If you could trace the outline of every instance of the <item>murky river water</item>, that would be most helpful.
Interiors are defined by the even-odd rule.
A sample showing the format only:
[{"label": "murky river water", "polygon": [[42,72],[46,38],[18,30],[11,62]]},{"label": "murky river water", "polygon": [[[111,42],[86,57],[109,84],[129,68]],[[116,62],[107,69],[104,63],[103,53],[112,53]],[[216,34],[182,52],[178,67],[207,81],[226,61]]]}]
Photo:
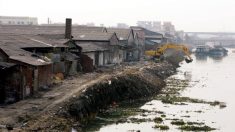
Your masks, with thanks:
[{"label": "murky river water", "polygon": [[[181,84],[176,84],[170,79],[176,79],[183,80],[188,82],[185,89],[181,92],[181,96],[189,97],[193,98],[206,100],[209,101],[213,101],[217,100],[226,103],[226,107],[222,109],[218,106],[213,106],[206,104],[201,104],[185,103],[188,105],[179,105],[163,104],[162,101],[157,100],[153,100],[147,103],[140,108],[142,109],[154,111],[163,111],[168,119],[176,118],[181,119],[185,121],[198,122],[202,122],[211,127],[216,128],[215,132],[216,131],[230,132],[235,130],[235,124],[234,126],[235,116],[235,53],[232,53],[230,48],[228,56],[222,58],[202,57],[197,57],[193,56],[194,60],[192,63],[188,64],[183,63],[179,69],[177,74],[169,78],[167,87],[173,87]],[[117,124],[105,125],[98,130],[102,132],[129,131],[134,131],[138,130],[147,132],[160,130],[152,127],[156,124],[152,121],[146,121],[148,122],[136,123],[121,123]],[[180,131],[177,126],[171,125],[171,120],[164,120],[162,124],[169,126],[169,131]],[[155,113],[149,112],[144,117],[140,115],[131,116],[137,118],[154,118],[160,116]]]}]

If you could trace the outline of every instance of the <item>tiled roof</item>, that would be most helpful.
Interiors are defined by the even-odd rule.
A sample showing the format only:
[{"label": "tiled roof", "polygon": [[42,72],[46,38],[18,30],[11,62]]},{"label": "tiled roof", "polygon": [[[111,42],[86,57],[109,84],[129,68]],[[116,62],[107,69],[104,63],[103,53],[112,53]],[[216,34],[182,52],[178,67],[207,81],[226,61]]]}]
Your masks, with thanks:
[{"label": "tiled roof", "polygon": [[15,47],[13,45],[9,46],[0,45],[0,49],[5,53],[8,55],[9,59],[22,62],[30,65],[37,66],[46,65],[51,64],[51,62],[47,62],[37,57],[34,57],[32,53]]},{"label": "tiled roof", "polygon": [[104,51],[109,49],[105,48],[105,46],[103,46],[93,43],[88,43],[84,42],[86,43],[75,43],[82,48],[82,52],[87,52],[100,51]]},{"label": "tiled roof", "polygon": [[131,29],[127,29],[115,28],[107,28],[108,33],[116,33],[119,40],[128,40],[128,38],[132,30]]},{"label": "tiled roof", "polygon": [[90,41],[88,40],[95,41],[109,41],[114,34],[115,33],[109,33],[99,32],[91,33],[87,33],[83,32],[85,33],[79,33],[75,35],[73,39],[76,40],[82,40],[86,41],[84,40]]},{"label": "tiled roof", "polygon": [[[65,32],[65,26],[44,26],[26,25],[0,25],[0,33],[4,33],[19,34],[64,34]],[[84,32],[88,33],[101,32],[106,32],[106,28],[102,27],[97,27],[79,26],[73,26],[72,29],[72,35],[76,35],[78,33]]]},{"label": "tiled roof", "polygon": [[[33,56],[33,53],[32,53],[22,49],[25,48],[45,48],[62,47],[62,46],[65,47],[66,46],[63,46],[62,43],[49,43],[49,41],[53,41],[52,39],[47,41],[44,41],[41,37],[43,36],[27,35],[14,35],[4,34],[0,34],[0,47],[3,52],[11,59],[17,61],[36,66],[45,65],[51,64],[50,63],[43,60],[38,57]],[[60,44],[62,45],[60,46],[57,45],[61,45]],[[46,38],[45,40],[47,40]]]},{"label": "tiled roof", "polygon": [[17,47],[22,48],[39,47],[67,47],[63,44],[65,43],[69,40],[64,39],[54,38],[56,36],[44,35],[20,35],[4,34],[0,34],[0,41],[1,43],[6,45],[8,44],[12,44],[16,46]]}]

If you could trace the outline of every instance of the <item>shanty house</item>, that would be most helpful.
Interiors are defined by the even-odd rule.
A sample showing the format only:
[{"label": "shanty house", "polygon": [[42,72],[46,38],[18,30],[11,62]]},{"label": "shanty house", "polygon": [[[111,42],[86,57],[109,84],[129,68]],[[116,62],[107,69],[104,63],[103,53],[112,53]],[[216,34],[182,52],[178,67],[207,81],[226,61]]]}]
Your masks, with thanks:
[{"label": "shanty house", "polygon": [[[51,81],[52,74],[51,72],[52,66],[50,62],[46,62],[46,61],[42,59],[37,57],[33,57],[33,54],[29,52],[25,51],[21,49],[18,49],[12,45],[16,45],[14,44],[1,44],[1,50],[0,48],[1,55],[1,59],[2,63],[7,62],[15,65],[19,65],[19,70],[20,74],[17,75],[20,75],[14,78],[15,84],[16,85],[11,87],[15,87],[17,91],[11,91],[20,94],[15,97],[19,97],[19,99],[22,99],[26,97],[31,95],[38,90],[39,87],[43,86],[50,85]],[[5,71],[5,74],[9,74],[9,75],[13,74],[12,71]],[[6,89],[6,87],[5,87],[5,91],[9,91],[11,89],[9,85],[7,84],[9,89]]]},{"label": "shanty house", "polygon": [[138,45],[139,55],[140,57],[144,56],[145,46],[145,33],[143,28],[139,27],[132,26],[131,29],[133,30],[134,34],[135,43],[139,44]]},{"label": "shanty house", "polygon": [[134,37],[134,33],[132,29],[128,29],[114,28],[107,28],[108,33],[116,33],[119,40],[120,46],[121,44],[124,48],[123,47],[124,52],[123,57],[124,55],[124,61],[138,61],[140,58],[138,47],[138,42],[136,42]]},{"label": "shanty house", "polygon": [[[21,93],[23,93],[22,88],[21,90],[21,85],[22,77],[20,73],[18,65],[17,65],[13,63],[9,63],[0,61],[0,104],[9,103],[11,103],[19,100],[22,98]],[[2,56],[1,54],[0,56]]]},{"label": "shanty house", "polygon": [[[6,70],[3,72],[9,75],[14,75],[12,82],[15,82],[15,90],[10,90],[17,95],[15,100],[22,99],[33,94],[38,91],[39,88],[44,88],[49,86],[53,83],[52,79],[54,74],[61,72],[66,75],[66,71],[68,73],[74,70],[70,69],[76,69],[76,64],[77,64],[76,60],[71,60],[72,56],[74,56],[66,52],[68,47],[63,44],[67,41],[63,41],[57,38],[56,41],[50,36],[45,37],[42,35],[24,35],[0,34],[0,63],[9,63],[18,67],[13,74],[11,70]],[[11,85],[4,87],[5,93],[10,89]],[[5,99],[10,94],[5,94]],[[57,35],[53,37],[58,37]],[[75,67],[73,64],[74,61]],[[59,63],[64,62],[61,64]]]},{"label": "shanty house", "polygon": [[94,60],[93,63],[93,65],[98,66],[103,66],[107,64],[108,60],[108,55],[109,51],[106,47],[105,49],[105,46],[102,46],[92,43],[77,42],[76,44],[82,48],[82,53],[88,56],[93,60]]},{"label": "shanty house", "polygon": [[109,64],[118,64],[122,62],[123,60],[123,52],[120,45],[116,34],[115,33],[111,33],[97,32],[92,33],[80,32],[82,33],[77,33],[75,37],[75,34],[73,39],[76,43],[76,45],[83,47],[85,52],[84,53],[88,54],[88,49],[87,49],[90,45],[91,50],[95,51],[95,55],[91,55],[90,53],[90,57],[94,59],[93,62],[94,60],[93,64],[99,66]]},{"label": "shanty house", "polygon": [[141,29],[144,31],[145,39],[145,50],[150,50],[154,49],[153,50],[157,48],[159,46],[164,43],[164,38],[162,34],[160,33],[151,31],[144,28]]}]

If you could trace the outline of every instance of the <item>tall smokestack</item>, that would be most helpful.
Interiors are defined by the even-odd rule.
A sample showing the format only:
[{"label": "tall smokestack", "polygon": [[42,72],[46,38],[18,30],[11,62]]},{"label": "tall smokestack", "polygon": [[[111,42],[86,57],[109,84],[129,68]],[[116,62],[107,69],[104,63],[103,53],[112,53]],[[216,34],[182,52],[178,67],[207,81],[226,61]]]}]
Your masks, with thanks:
[{"label": "tall smokestack", "polygon": [[66,18],[65,32],[65,39],[71,39],[72,37],[72,19],[70,18]]}]

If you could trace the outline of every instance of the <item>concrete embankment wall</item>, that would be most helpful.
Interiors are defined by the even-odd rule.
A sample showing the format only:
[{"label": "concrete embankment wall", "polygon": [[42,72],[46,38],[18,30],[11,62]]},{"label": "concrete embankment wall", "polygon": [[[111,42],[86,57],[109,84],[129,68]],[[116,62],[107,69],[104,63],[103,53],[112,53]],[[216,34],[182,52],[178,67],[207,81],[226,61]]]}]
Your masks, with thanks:
[{"label": "concrete embankment wall", "polygon": [[113,77],[108,80],[104,80],[104,81],[91,87],[86,89],[80,96],[73,98],[67,106],[67,111],[71,117],[79,121],[80,120],[88,119],[94,116],[100,109],[107,108],[107,106],[111,105],[124,100],[130,100],[150,96],[159,92],[165,85],[164,79],[168,77],[174,73],[176,69],[175,66],[168,63],[158,64],[153,66],[144,68],[134,72],[128,73]]}]

